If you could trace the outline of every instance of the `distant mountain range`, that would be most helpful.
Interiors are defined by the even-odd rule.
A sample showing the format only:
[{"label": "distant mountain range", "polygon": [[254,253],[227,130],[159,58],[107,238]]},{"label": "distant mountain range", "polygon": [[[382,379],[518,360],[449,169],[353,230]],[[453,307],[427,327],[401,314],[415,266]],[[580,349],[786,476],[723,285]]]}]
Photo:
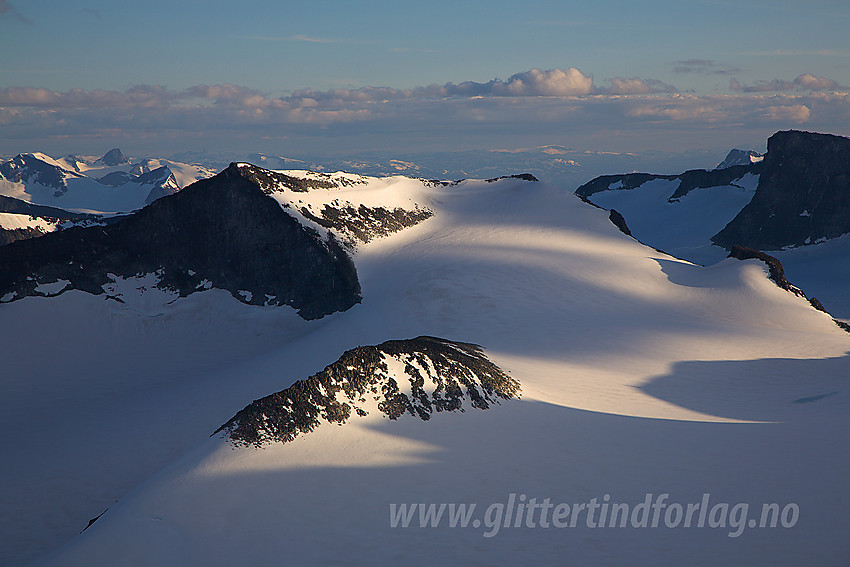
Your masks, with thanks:
[{"label": "distant mountain range", "polygon": [[69,155],[58,160],[42,153],[25,153],[0,163],[0,195],[17,198],[33,204],[104,214],[136,210],[160,197],[171,194],[192,182],[214,175],[214,171],[205,167],[161,159],[148,158],[130,161],[117,147],[99,158]]}]

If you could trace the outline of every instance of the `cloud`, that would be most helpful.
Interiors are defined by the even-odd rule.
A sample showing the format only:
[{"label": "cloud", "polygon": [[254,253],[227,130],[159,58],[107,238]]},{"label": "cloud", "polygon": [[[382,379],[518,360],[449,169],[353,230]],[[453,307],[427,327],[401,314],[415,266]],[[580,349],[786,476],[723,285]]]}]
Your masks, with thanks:
[{"label": "cloud", "polygon": [[117,145],[125,139],[174,144],[176,151],[199,147],[234,146],[259,151],[256,143],[291,144],[300,152],[306,148],[329,153],[361,150],[368,139],[378,148],[390,148],[394,151],[417,151],[426,143],[442,148],[507,146],[521,142],[541,145],[569,141],[570,145],[607,143],[656,139],[656,144],[677,146],[687,139],[706,139],[707,133],[752,130],[765,137],[774,131],[805,124],[807,128],[850,134],[850,94],[829,89],[829,80],[805,74],[790,82],[793,86],[773,93],[750,90],[727,95],[701,95],[674,92],[676,88],[656,80],[617,77],[595,86],[592,76],[573,68],[546,70],[534,69],[512,75],[506,80],[474,81],[400,89],[385,87],[296,91],[285,96],[275,96],[244,86],[230,84],[198,85],[177,91],[154,85],[140,85],[121,91],[75,89],[64,93],[37,87],[0,87],[0,123],[4,124],[0,152],[19,152],[24,140],[35,140],[29,147],[46,152],[44,140],[114,140]]},{"label": "cloud", "polygon": [[604,87],[599,87],[595,90],[600,93],[615,95],[633,95],[677,92],[677,88],[657,80],[650,79],[628,78],[613,78],[608,80],[610,86]]},{"label": "cloud", "polygon": [[832,90],[840,88],[839,84],[833,80],[812,75],[812,74],[807,73],[799,76],[795,79],[794,83],[803,88],[811,90],[825,90],[827,89]]},{"label": "cloud", "polygon": [[700,59],[690,59],[686,60],[681,60],[673,62],[673,72],[681,74],[685,74],[689,73],[693,74],[710,75],[728,75],[740,72],[740,69],[710,60]]},{"label": "cloud", "polygon": [[792,89],[817,91],[818,90],[834,90],[842,88],[836,81],[827,78],[817,77],[809,73],[805,73],[800,75],[792,81],[787,81],[776,79],[769,81],[760,81],[750,85],[745,85],[741,83],[736,79],[731,79],[730,84],[730,89],[737,92],[751,93],[766,92],[778,92],[792,90]]},{"label": "cloud", "polygon": [[585,75],[575,68],[570,68],[565,70],[557,69],[543,71],[537,68],[511,76],[506,83],[502,84],[491,82],[494,95],[525,96],[573,96],[589,94],[593,89],[593,78]]},{"label": "cloud", "polygon": [[807,122],[811,116],[811,111],[809,107],[805,105],[788,105],[786,106],[770,106],[766,108],[763,115],[768,119],[772,121],[788,121],[800,124]]}]

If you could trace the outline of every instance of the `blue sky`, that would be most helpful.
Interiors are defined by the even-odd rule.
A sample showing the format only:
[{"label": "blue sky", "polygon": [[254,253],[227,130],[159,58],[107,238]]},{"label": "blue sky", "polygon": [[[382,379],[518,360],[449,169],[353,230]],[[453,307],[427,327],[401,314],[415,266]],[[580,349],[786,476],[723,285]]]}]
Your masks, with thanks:
[{"label": "blue sky", "polygon": [[165,154],[182,150],[260,151],[281,154],[302,152],[419,151],[507,148],[551,144],[615,151],[656,149],[666,151],[706,147],[759,146],[775,130],[796,128],[850,135],[850,4],[845,0],[788,0],[596,1],[380,2],[150,1],[143,3],[87,1],[0,0],[0,151],[95,152],[117,144],[129,151]]}]

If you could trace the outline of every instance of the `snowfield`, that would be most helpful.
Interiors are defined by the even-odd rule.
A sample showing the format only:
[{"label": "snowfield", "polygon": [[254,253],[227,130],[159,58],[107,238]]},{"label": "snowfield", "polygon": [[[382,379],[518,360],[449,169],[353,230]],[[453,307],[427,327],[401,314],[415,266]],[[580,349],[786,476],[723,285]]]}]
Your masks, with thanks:
[{"label": "snowfield", "polygon": [[[505,565],[528,564],[623,565],[846,565],[849,559],[846,475],[850,461],[850,359],[850,335],[803,299],[774,285],[761,262],[725,259],[706,268],[656,251],[619,232],[604,210],[591,207],[560,187],[514,179],[441,186],[403,178],[369,179],[337,191],[341,202],[425,207],[434,215],[393,235],[358,243],[354,257],[362,289],[362,304],[315,321],[301,320],[291,308],[248,306],[216,288],[144,310],[74,290],[52,298],[31,297],[0,305],[0,354],[3,362],[0,419],[7,434],[0,473],[3,541],[0,563],[52,566],[101,565]],[[248,404],[320,371],[353,347],[424,335],[481,345],[487,357],[520,383],[521,395],[487,409],[437,413],[428,422],[406,415],[394,421],[375,411],[340,425],[326,422],[286,443],[240,448],[215,431]],[[609,502],[636,505],[668,494],[659,527],[598,527],[576,503]],[[417,514],[408,527],[392,527],[392,511],[413,504],[476,504],[467,527],[420,527]],[[665,527],[664,513],[675,504],[701,503],[706,493],[718,509],[713,527]],[[516,502],[567,503],[579,521],[572,527],[517,519]],[[772,504],[799,515],[790,527],[757,527],[763,504]],[[270,196],[319,208],[319,191]],[[672,206],[704,206],[698,189]],[[750,189],[729,187],[729,199],[743,200]],[[511,520],[485,512],[513,505]]]}]

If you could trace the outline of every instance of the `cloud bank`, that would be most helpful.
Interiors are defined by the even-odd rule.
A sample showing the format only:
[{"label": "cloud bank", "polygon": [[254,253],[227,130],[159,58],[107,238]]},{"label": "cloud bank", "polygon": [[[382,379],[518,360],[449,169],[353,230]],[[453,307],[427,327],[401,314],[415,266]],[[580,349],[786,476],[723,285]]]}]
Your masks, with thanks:
[{"label": "cloud bank", "polygon": [[805,73],[790,81],[772,81],[743,86],[733,78],[729,95],[698,95],[678,92],[676,87],[651,79],[617,77],[596,84],[593,77],[573,68],[544,70],[534,69],[486,82],[469,81],[402,89],[388,87],[318,90],[307,89],[276,97],[238,84],[198,85],[178,91],[155,85],[140,85],[121,91],[75,89],[61,93],[38,87],[0,87],[0,121],[4,134],[0,152],[37,151],[71,151],[56,146],[80,141],[165,147],[170,151],[202,147],[213,148],[238,145],[240,149],[290,151],[294,148],[332,152],[355,151],[369,139],[374,146],[409,152],[438,147],[449,150],[492,145],[507,146],[516,140],[546,143],[600,144],[600,140],[638,140],[647,147],[680,148],[687,138],[701,139],[707,132],[752,131],[760,138],[778,129],[796,127],[850,134],[850,97],[835,81]]},{"label": "cloud bank", "polygon": [[813,91],[828,90],[838,90],[844,88],[835,81],[831,79],[821,77],[817,77],[809,73],[805,73],[800,75],[792,81],[787,81],[776,79],[769,81],[761,81],[751,85],[746,85],[742,84],[736,79],[730,80],[730,89],[737,92],[751,93],[764,92],[775,92],[793,90],[809,90]]}]

